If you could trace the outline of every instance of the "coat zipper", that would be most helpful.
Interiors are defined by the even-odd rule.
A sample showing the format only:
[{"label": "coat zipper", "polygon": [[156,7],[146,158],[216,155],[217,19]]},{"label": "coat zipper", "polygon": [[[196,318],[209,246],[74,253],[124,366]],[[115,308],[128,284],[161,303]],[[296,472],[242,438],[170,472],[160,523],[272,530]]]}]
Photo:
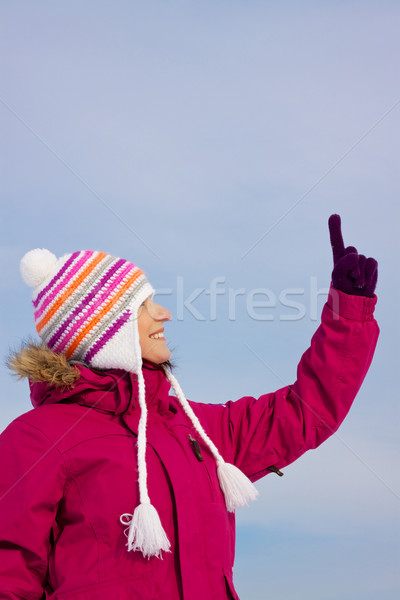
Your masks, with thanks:
[{"label": "coat zipper", "polygon": [[189,440],[192,447],[195,455],[198,461],[203,463],[209,483],[211,493],[212,501],[215,502],[215,492],[213,484],[210,473],[205,462],[204,461],[198,441],[189,434]]},{"label": "coat zipper", "polygon": [[274,466],[270,466],[269,468],[268,466],[268,470],[275,473],[279,476],[281,477],[285,474],[283,472],[278,469],[278,468]]},{"label": "coat zipper", "polygon": [[202,457],[200,446],[197,440],[192,437],[190,433],[189,435],[189,439],[196,457],[199,462],[203,462],[203,455]]}]

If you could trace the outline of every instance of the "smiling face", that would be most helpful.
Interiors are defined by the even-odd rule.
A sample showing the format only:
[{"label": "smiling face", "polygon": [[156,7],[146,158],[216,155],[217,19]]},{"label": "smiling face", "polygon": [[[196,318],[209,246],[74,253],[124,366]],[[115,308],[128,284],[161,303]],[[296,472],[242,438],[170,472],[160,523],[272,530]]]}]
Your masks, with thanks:
[{"label": "smiling face", "polygon": [[167,346],[164,336],[164,330],[163,323],[171,319],[171,314],[167,309],[156,303],[151,298],[147,298],[144,303],[140,306],[138,313],[138,326],[140,346],[141,346],[142,358],[157,364],[167,361],[170,357],[170,351]]}]

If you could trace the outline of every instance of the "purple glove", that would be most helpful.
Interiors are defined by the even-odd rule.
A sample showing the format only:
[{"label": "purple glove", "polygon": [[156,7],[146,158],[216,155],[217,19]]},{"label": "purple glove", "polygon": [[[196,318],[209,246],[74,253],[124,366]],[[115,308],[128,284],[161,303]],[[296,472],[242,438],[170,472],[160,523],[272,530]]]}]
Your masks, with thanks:
[{"label": "purple glove", "polygon": [[356,247],[350,246],[345,248],[341,231],[341,217],[337,214],[332,214],[329,219],[330,240],[333,252],[333,256],[334,266],[332,274],[332,283],[335,288],[345,293],[349,294],[369,297],[373,297],[377,281],[378,269],[378,262],[373,258],[368,258],[358,253]]}]

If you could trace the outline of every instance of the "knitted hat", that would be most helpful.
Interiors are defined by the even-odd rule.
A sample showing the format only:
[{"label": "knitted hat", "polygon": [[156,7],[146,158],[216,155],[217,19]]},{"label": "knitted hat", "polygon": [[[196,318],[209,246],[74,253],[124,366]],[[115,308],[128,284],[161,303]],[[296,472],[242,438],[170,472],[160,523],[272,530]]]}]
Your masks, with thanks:
[{"label": "knitted hat", "polygon": [[[96,368],[106,369],[119,368],[138,375],[140,415],[137,444],[140,504],[135,509],[133,514],[125,513],[120,517],[121,523],[128,525],[124,532],[128,539],[128,550],[140,550],[145,557],[155,556],[160,557],[162,551],[169,551],[170,544],[156,510],[151,504],[147,488],[146,443],[147,410],[140,343],[137,321],[139,308],[146,299],[154,295],[154,291],[141,270],[134,263],[97,251],[78,251],[59,258],[46,249],[36,249],[29,252],[22,258],[20,266],[22,276],[25,282],[34,289],[33,296],[34,316],[37,332],[46,345],[56,353],[64,353],[69,361],[79,361]],[[211,440],[207,435],[173,375],[166,369],[165,374],[189,419],[216,459],[219,482],[225,497],[227,510],[231,511],[256,498],[258,492],[248,478],[233,465],[226,463]]]}]

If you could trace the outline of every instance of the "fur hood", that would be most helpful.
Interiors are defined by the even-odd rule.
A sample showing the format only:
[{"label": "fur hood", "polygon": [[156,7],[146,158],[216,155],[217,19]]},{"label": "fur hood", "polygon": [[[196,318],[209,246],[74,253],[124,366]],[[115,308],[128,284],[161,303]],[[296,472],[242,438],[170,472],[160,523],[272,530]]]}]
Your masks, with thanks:
[{"label": "fur hood", "polygon": [[[98,410],[119,414],[126,411],[130,412],[134,411],[137,404],[138,390],[137,375],[120,369],[99,370],[77,361],[68,362],[65,355],[53,353],[45,344],[28,341],[19,351],[10,353],[7,363],[11,371],[20,379],[26,378],[29,380],[31,401],[35,408],[44,404],[65,403],[76,403],[88,406],[94,407]],[[160,403],[157,399],[161,389],[165,389],[165,397],[168,398],[168,392],[170,384],[165,376],[164,371],[150,364],[144,363],[143,370],[146,392],[146,401],[150,410],[153,405],[159,408]],[[168,405],[162,409],[168,410]]]},{"label": "fur hood", "polygon": [[46,383],[52,387],[63,388],[68,388],[73,386],[80,377],[79,369],[74,365],[77,363],[68,362],[65,355],[55,353],[47,347],[44,343],[29,341],[23,345],[20,350],[11,352],[7,360],[7,367],[20,379],[26,378],[32,383]]}]

